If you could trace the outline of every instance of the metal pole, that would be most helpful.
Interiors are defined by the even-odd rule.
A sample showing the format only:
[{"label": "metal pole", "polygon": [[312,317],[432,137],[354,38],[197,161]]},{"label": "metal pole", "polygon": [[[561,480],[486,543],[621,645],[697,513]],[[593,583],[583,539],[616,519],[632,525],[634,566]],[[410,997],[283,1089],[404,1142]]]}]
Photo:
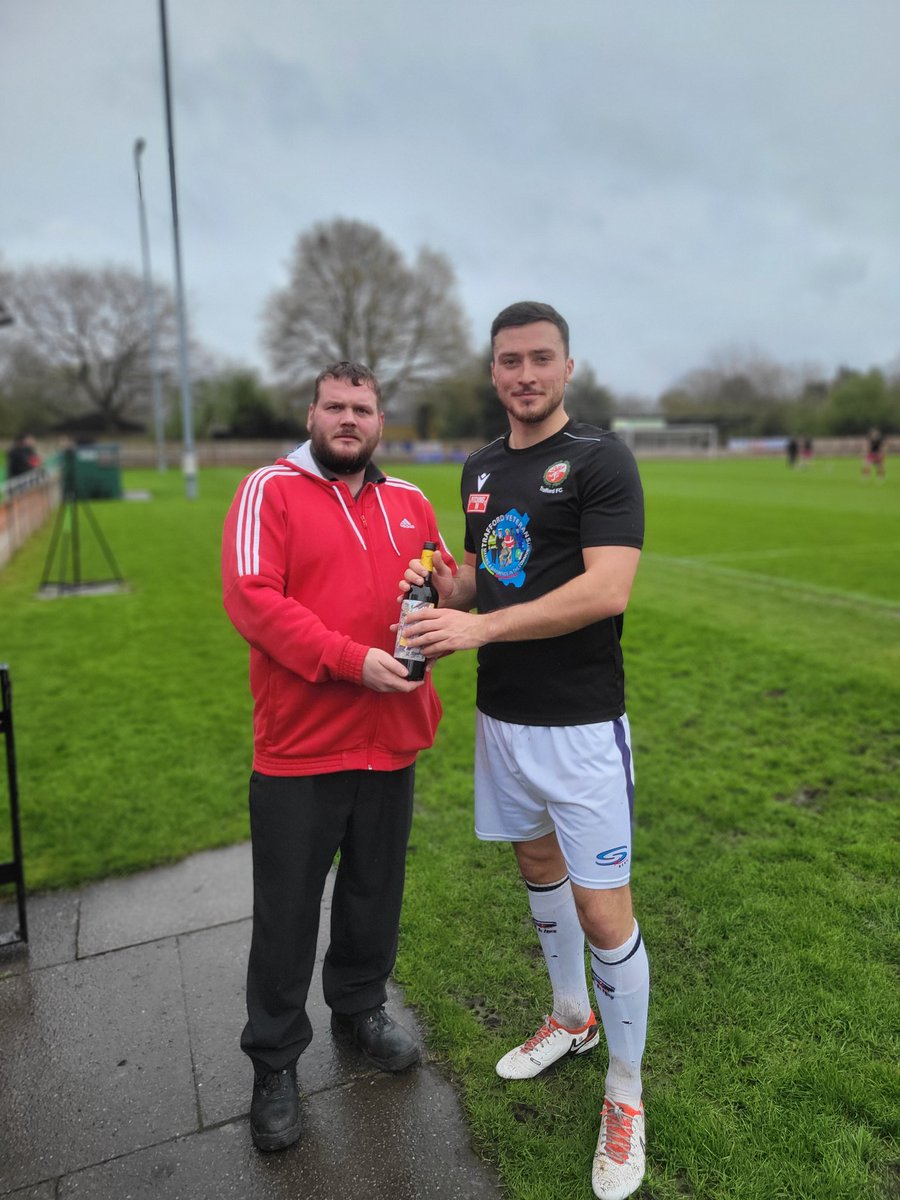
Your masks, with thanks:
[{"label": "metal pole", "polygon": [[28,940],[24,867],[20,828],[18,786],[13,728],[12,691],[8,665],[3,662],[0,666],[0,728],[5,734],[13,858],[11,862],[0,864],[0,883],[14,882],[16,887],[19,925],[15,931],[0,934],[0,946]]},{"label": "metal pole", "polygon": [[168,41],[165,0],[160,0],[159,6],[160,16],[164,86],[174,247],[177,304],[179,331],[179,360],[182,406],[183,440],[183,468],[187,498],[194,499],[197,495],[197,466],[194,439],[192,402],[188,362],[188,348],[183,286],[179,227],[169,67]]},{"label": "metal pole", "polygon": [[143,138],[138,138],[134,144],[134,157],[137,181],[144,281],[145,302],[149,335],[152,393],[157,453],[158,470],[165,473],[167,465],[166,460],[164,426],[157,332],[153,292],[148,229],[142,187],[140,160],[146,144]]}]

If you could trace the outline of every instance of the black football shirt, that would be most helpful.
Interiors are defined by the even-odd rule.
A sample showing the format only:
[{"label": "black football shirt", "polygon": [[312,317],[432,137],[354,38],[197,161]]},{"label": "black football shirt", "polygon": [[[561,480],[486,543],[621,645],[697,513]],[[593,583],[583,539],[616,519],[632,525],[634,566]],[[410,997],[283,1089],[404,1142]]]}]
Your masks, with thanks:
[{"label": "black football shirt", "polygon": [[[614,545],[642,548],[644,528],[643,492],[633,453],[613,433],[570,420],[562,430],[539,444],[520,450],[510,449],[507,434],[470,455],[462,470],[461,494],[466,523],[465,548],[475,556],[477,610],[483,613],[538,598],[584,572],[583,547]],[[558,726],[614,720],[625,711],[623,662],[620,645],[623,618],[617,615],[560,637],[486,645],[478,651],[477,707],[486,715],[513,723]]]}]

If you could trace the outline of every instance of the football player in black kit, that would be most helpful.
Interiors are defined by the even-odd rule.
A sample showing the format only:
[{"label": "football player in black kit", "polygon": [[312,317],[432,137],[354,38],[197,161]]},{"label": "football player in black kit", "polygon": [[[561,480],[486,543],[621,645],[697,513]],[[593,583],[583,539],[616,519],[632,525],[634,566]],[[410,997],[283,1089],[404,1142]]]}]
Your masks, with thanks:
[{"label": "football player in black kit", "polygon": [[867,435],[865,452],[862,469],[863,478],[868,478],[871,468],[874,467],[876,474],[876,479],[885,479],[885,438],[880,429],[873,427]]},{"label": "football player in black kit", "polygon": [[[602,1200],[623,1200],[639,1188],[645,1167],[641,1064],[646,1034],[649,982],[648,958],[632,908],[630,886],[633,771],[619,636],[643,541],[643,493],[631,451],[610,432],[571,420],[565,410],[565,387],[573,371],[567,322],[549,305],[528,301],[506,307],[492,323],[492,381],[509,418],[509,433],[470,455],[461,474],[466,523],[464,563],[454,578],[436,554],[433,578],[439,594],[439,608],[419,614],[410,640],[432,657],[478,647],[475,770],[475,830],[479,839],[512,841],[552,986],[553,1008],[536,1031],[500,1059],[496,1071],[507,1080],[533,1077],[567,1054],[584,1054],[601,1041],[583,965],[587,939],[596,1000],[609,1055],[600,1115],[600,1133],[592,1171],[593,1193]],[[415,562],[405,575],[407,584],[420,576]]]}]

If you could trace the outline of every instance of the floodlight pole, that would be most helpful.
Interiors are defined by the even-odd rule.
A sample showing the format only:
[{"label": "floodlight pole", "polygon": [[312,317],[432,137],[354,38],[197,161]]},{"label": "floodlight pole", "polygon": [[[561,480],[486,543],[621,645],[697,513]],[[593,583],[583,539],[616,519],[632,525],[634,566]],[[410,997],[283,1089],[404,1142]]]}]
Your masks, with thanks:
[{"label": "floodlight pole", "polygon": [[168,38],[165,0],[159,0],[165,107],[167,135],[172,215],[179,338],[179,361],[182,407],[183,441],[183,469],[187,497],[193,500],[197,495],[197,465],[194,438],[192,402],[188,362],[188,347],[183,286],[179,227],[169,66]]},{"label": "floodlight pole", "polygon": [[137,179],[138,199],[143,267],[145,301],[149,338],[152,393],[157,453],[157,463],[159,472],[165,472],[167,467],[166,458],[163,411],[158,349],[157,329],[153,291],[148,229],[142,187],[140,160],[146,144],[143,138],[138,138],[134,144],[134,159]]}]

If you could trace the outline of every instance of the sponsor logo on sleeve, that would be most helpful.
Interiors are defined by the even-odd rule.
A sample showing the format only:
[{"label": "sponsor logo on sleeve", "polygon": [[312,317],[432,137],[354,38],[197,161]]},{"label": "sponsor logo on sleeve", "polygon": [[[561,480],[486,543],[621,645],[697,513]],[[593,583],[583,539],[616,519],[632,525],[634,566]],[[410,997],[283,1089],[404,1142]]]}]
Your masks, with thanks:
[{"label": "sponsor logo on sleeve", "polygon": [[489,498],[489,493],[470,493],[467,504],[466,511],[472,513],[483,513],[486,511]]}]

